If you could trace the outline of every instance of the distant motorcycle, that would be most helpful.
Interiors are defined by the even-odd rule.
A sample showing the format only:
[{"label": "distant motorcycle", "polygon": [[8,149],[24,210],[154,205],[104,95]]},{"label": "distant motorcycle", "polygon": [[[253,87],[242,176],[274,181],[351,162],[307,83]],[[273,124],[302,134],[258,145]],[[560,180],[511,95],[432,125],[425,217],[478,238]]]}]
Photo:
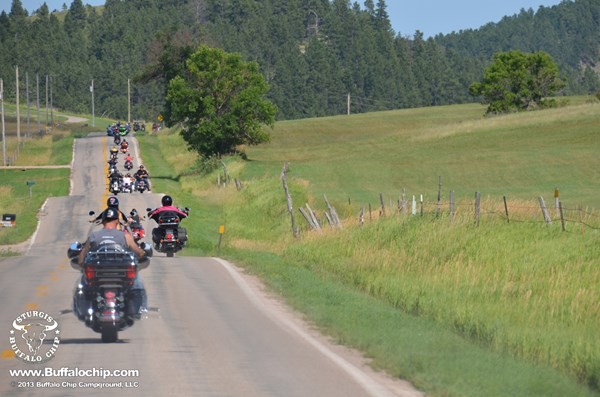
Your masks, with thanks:
[{"label": "distant motorcycle", "polygon": [[121,191],[123,193],[132,193],[132,185],[130,182],[128,183],[123,180],[122,182]]},{"label": "distant motorcycle", "polygon": [[116,195],[121,192],[121,180],[118,178],[112,178],[110,181],[109,186],[109,190],[112,194]]},{"label": "distant motorcycle", "polygon": [[147,190],[147,185],[144,179],[141,179],[137,182],[135,190],[141,193],[142,193]]},{"label": "distant motorcycle", "polygon": [[128,160],[126,160],[124,164],[124,168],[128,171],[129,171],[133,168],[133,164],[132,161]]}]

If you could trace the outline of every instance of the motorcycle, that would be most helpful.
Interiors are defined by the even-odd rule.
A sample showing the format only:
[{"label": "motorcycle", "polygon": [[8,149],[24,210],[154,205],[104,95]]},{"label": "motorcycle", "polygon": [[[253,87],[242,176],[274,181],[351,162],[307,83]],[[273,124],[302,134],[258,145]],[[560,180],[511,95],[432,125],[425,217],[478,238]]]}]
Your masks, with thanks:
[{"label": "motorcycle", "polygon": [[134,288],[134,283],[139,271],[149,265],[149,259],[152,255],[152,249],[142,242],[142,247],[147,255],[139,263],[134,254],[125,250],[119,245],[107,245],[87,254],[82,265],[78,264],[77,258],[83,248],[82,243],[74,242],[69,248],[67,252],[73,268],[82,272],[82,277],[75,289],[73,300],[73,311],[77,318],[96,332],[101,334],[102,341],[106,343],[116,342],[118,338],[118,332],[132,326],[136,320],[141,318],[141,310],[145,294],[144,290]]},{"label": "motorcycle", "polygon": [[141,193],[143,193],[146,189],[147,191],[147,185],[145,180],[143,179],[139,179],[136,186],[136,190]]},{"label": "motorcycle", "polygon": [[132,186],[131,182],[122,181],[121,192],[124,193],[132,193]]},{"label": "motorcycle", "polygon": [[128,171],[130,171],[133,167],[133,162],[130,160],[126,160],[124,164],[124,168]]},{"label": "motorcycle", "polygon": [[109,163],[109,167],[108,174],[109,176],[114,173],[117,172],[117,164],[116,160],[111,159],[108,163]]},{"label": "motorcycle", "polygon": [[152,230],[152,237],[154,244],[154,248],[159,252],[165,253],[167,257],[173,257],[175,253],[183,249],[187,241],[187,229],[180,227],[180,221],[186,217],[190,209],[186,207],[183,211],[186,215],[184,216],[173,211],[166,211],[160,212],[151,216],[153,211],[151,208],[147,208],[148,216],[149,217],[157,222],[158,226]]},{"label": "motorcycle", "polygon": [[110,181],[109,187],[109,191],[115,195],[117,195],[120,191],[121,193],[121,181],[117,178],[112,178]]}]

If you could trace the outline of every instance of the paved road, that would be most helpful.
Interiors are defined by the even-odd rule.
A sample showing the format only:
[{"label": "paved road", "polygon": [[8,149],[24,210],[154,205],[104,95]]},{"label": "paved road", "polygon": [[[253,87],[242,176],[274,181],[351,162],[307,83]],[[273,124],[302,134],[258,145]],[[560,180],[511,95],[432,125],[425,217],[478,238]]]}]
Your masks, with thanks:
[{"label": "paved road", "polygon": [[[105,162],[108,156],[106,136],[97,136],[77,140],[70,197],[50,198],[43,209],[40,226],[24,256],[0,260],[0,336],[0,395],[87,396],[123,395],[148,396],[241,396],[245,397],[284,396],[416,396],[421,395],[407,384],[370,370],[359,355],[339,346],[332,345],[287,309],[261,290],[260,283],[231,264],[216,258],[176,257],[170,259],[158,253],[142,274],[149,296],[149,305],[154,308],[146,319],[119,334],[120,342],[112,344],[101,344],[99,335],[87,328],[69,313],[72,289],[79,274],[69,266],[65,253],[70,242],[84,239],[90,228],[87,212],[91,209],[97,210],[105,204]],[[59,321],[61,342],[53,358],[45,364],[27,364],[12,355],[9,332],[16,317],[29,310],[44,311]],[[156,207],[161,199],[158,194],[135,194],[119,195],[122,209]],[[139,376],[115,377],[67,376],[65,371],[101,369],[106,370],[132,369],[139,371]],[[9,370],[47,368],[55,370],[51,377],[10,375]],[[120,382],[121,388],[107,387]],[[153,226],[146,221],[145,226],[149,231]],[[107,388],[94,388],[102,383]]]}]

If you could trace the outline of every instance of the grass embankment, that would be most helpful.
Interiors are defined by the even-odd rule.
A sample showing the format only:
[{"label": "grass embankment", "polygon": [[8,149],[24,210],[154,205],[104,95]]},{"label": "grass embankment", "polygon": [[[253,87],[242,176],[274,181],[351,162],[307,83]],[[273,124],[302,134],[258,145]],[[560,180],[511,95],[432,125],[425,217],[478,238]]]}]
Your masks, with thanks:
[{"label": "grass embankment", "polygon": [[[600,346],[596,331],[600,328],[600,273],[597,269],[599,246],[598,217],[592,212],[581,212],[584,227],[570,219],[563,233],[559,221],[547,226],[542,220],[535,198],[543,194],[550,200],[555,187],[559,187],[565,208],[600,207],[599,136],[600,115],[597,104],[583,104],[556,109],[484,119],[480,105],[465,105],[278,123],[270,144],[247,150],[250,161],[226,160],[230,174],[244,183],[243,190],[216,187],[216,172],[207,177],[193,175],[194,159],[176,134],[142,138],[142,153],[153,174],[170,175],[164,182],[154,179],[155,189],[172,193],[180,206],[193,202],[198,209],[187,222],[193,251],[211,253],[218,238],[218,224],[226,224],[225,247],[219,254],[233,259],[259,275],[292,304],[339,341],[360,348],[380,367],[411,382],[433,396],[553,396],[598,395],[600,372]],[[423,194],[429,209],[434,208],[439,175],[444,182],[443,196],[453,189],[461,206],[452,224],[445,209],[437,219],[430,211],[423,217],[394,214],[388,206],[387,218],[357,226],[358,208],[370,202],[378,206],[380,192],[396,200],[404,187],[409,196]],[[292,163],[288,179],[296,208],[307,202],[321,215],[325,208],[321,198],[324,192],[342,215],[350,215],[341,231],[309,232],[298,212],[295,217],[302,227],[302,239],[294,241],[279,175],[283,161]],[[503,208],[501,196],[508,196],[512,222],[496,214],[484,216],[476,228],[469,202],[476,190],[490,197],[482,206]]]},{"label": "grass embankment", "polygon": [[[70,169],[37,169],[15,168],[15,169],[0,169],[0,213],[16,214],[16,227],[0,227],[0,246],[21,243],[31,236],[37,227],[37,215],[43,203],[48,197],[63,196],[68,195]],[[25,120],[21,120],[21,143],[18,148],[16,113],[14,106],[6,105],[6,111],[7,117],[5,121],[6,137],[6,144],[7,162],[16,167],[23,166],[70,165],[72,158],[72,147],[74,138],[85,135],[89,132],[102,130],[102,128],[92,128],[84,123],[64,124],[66,116],[56,114],[55,118],[58,124],[50,133],[40,134],[30,133],[32,129],[37,129],[37,121],[31,119],[29,130]],[[0,255],[10,255],[15,253],[9,249],[0,249]],[[31,187],[31,195],[27,181],[36,182]],[[99,119],[104,123],[110,123],[105,119]]]}]

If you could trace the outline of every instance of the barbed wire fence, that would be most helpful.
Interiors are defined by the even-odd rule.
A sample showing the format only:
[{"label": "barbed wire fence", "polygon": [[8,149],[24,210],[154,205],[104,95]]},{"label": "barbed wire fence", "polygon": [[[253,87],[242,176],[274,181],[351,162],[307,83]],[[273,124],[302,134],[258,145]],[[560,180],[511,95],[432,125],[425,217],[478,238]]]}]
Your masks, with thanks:
[{"label": "barbed wire fence", "polygon": [[397,198],[379,193],[379,203],[375,207],[370,203],[361,204],[357,212],[353,207],[352,201],[349,197],[345,220],[340,220],[338,212],[324,194],[325,209],[319,211],[312,208],[308,203],[298,209],[308,224],[310,230],[322,232],[326,225],[338,229],[344,226],[361,225],[384,218],[395,216],[430,218],[453,223],[471,223],[477,227],[486,220],[500,220],[508,223],[528,223],[552,226],[560,225],[562,232],[575,232],[584,234],[586,230],[600,230],[600,213],[596,210],[580,206],[574,207],[565,206],[559,197],[559,191],[556,187],[554,194],[554,201],[549,208],[543,196],[528,201],[520,199],[509,200],[506,196],[496,199],[489,197],[482,201],[481,192],[475,192],[473,200],[456,201],[454,191],[449,191],[449,199],[442,199],[442,185],[440,176],[438,186],[437,201],[428,200],[421,194],[409,196],[404,188]]}]

